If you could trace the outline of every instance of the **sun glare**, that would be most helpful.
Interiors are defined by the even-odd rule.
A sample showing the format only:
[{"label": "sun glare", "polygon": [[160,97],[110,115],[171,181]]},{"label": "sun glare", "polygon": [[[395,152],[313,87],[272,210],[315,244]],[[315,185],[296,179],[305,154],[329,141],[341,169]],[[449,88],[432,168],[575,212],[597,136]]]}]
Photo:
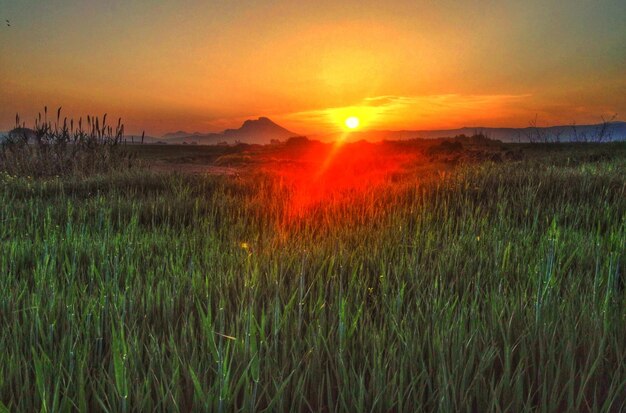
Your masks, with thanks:
[{"label": "sun glare", "polygon": [[345,121],[345,125],[350,129],[354,129],[358,127],[360,122],[358,118],[354,116],[350,116],[352,117],[348,117]]}]

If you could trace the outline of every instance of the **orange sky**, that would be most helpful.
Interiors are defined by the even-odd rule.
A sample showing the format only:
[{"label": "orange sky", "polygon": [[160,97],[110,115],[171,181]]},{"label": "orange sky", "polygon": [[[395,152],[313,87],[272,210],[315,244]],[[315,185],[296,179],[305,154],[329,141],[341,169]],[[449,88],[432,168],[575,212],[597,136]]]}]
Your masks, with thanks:
[{"label": "orange sky", "polygon": [[176,130],[214,131],[237,126],[247,118],[266,116],[302,135],[340,130],[344,117],[357,114],[364,129],[420,129],[471,126],[527,126],[537,113],[540,124],[597,122],[601,116],[626,113],[626,3],[622,1],[386,1],[282,1],[64,1],[0,0],[0,18],[11,20],[0,28],[0,130],[12,128],[16,111],[31,120],[42,108],[63,106],[66,114],[108,113],[112,117],[121,116],[131,134],[144,129],[153,136]]}]

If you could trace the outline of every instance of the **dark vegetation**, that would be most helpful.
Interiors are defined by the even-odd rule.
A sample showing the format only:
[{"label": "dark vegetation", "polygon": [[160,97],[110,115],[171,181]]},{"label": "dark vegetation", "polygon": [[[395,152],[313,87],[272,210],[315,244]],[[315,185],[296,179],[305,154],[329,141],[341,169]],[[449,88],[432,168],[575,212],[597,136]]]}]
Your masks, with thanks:
[{"label": "dark vegetation", "polygon": [[0,169],[11,175],[33,176],[38,177],[64,175],[89,175],[133,167],[133,154],[123,149],[124,127],[120,118],[115,126],[108,126],[106,113],[102,118],[88,116],[84,125],[81,117],[75,125],[74,119],[61,118],[61,108],[57,109],[56,118],[48,119],[47,106],[43,115],[39,114],[32,129],[26,127],[25,123],[20,123],[19,115],[16,115],[16,127],[0,142]]},{"label": "dark vegetation", "polygon": [[[483,135],[466,136],[462,135],[453,138],[417,139],[371,143],[364,141],[353,142],[342,145],[339,152],[349,157],[370,153],[372,158],[386,160],[404,155],[410,159],[408,167],[447,168],[451,166],[473,164],[485,162],[512,162],[527,161],[531,164],[573,166],[577,164],[604,160],[609,161],[623,157],[625,145],[621,142],[593,143],[505,143],[490,139]],[[157,169],[161,169],[187,171],[190,165],[199,165],[207,167],[193,170],[197,173],[210,172],[211,166],[229,166],[239,168],[264,166],[268,167],[284,164],[299,165],[318,162],[335,149],[333,144],[310,140],[305,137],[295,137],[283,142],[275,142],[269,145],[248,144],[200,146],[192,147],[181,145],[148,145],[127,148],[135,155]],[[165,165],[173,166],[173,168],[158,168]]]}]

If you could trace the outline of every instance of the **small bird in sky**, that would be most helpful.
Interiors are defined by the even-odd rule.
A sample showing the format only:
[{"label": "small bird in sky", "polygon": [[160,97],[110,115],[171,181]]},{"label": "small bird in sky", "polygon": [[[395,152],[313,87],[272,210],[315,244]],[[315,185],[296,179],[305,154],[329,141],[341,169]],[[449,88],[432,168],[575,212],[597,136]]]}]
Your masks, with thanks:
[{"label": "small bird in sky", "polygon": [[7,19],[5,20],[8,27],[12,26],[10,25],[10,21]]}]

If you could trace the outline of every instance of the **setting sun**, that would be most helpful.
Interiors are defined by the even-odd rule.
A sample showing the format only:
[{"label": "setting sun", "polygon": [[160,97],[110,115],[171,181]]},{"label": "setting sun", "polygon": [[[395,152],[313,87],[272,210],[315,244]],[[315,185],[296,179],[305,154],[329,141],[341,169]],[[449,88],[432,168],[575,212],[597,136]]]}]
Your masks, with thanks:
[{"label": "setting sun", "polygon": [[358,127],[360,122],[358,118],[354,116],[350,116],[352,117],[348,117],[345,121],[345,125],[350,129],[354,129]]}]

